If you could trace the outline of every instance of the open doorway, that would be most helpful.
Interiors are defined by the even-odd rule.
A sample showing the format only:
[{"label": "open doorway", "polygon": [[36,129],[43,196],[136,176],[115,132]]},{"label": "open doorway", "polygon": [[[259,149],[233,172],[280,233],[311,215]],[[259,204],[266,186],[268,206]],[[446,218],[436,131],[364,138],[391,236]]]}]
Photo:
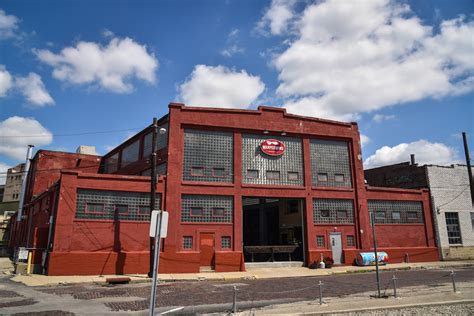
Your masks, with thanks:
[{"label": "open doorway", "polygon": [[267,198],[243,197],[243,232],[244,258],[245,262],[270,262],[295,261],[304,262],[304,252],[305,244],[303,230],[303,199],[279,198]]}]

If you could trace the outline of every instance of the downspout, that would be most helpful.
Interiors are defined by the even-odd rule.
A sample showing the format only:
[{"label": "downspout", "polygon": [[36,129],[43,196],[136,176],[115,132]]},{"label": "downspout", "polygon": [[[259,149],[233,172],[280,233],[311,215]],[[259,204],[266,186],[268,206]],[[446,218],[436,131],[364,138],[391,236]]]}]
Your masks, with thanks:
[{"label": "downspout", "polygon": [[49,222],[48,239],[42,264],[43,274],[45,275],[47,274],[47,270],[49,255],[53,247],[53,238],[55,222],[55,216],[57,213],[58,206],[60,194],[60,188],[59,181],[56,185],[56,197],[54,207],[54,209],[51,209],[51,213]]}]

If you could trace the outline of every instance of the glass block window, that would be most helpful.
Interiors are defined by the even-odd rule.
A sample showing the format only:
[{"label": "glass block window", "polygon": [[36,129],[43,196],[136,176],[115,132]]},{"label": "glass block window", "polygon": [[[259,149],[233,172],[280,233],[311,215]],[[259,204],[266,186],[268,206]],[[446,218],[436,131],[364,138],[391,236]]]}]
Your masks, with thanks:
[{"label": "glass block window", "polygon": [[[181,220],[183,222],[206,222],[233,223],[233,196],[221,196],[199,195],[182,195]],[[198,216],[193,216],[194,210],[197,209],[202,209],[202,215]]]},{"label": "glass block window", "polygon": [[[94,190],[84,189],[77,189],[76,212],[75,218],[80,219],[88,219],[113,220],[117,218],[121,220],[149,221],[150,215],[149,209],[150,197],[150,193],[144,193],[117,191]],[[155,208],[159,210],[161,203],[161,196],[157,194]]]},{"label": "glass block window", "polygon": [[139,158],[139,152],[140,140],[136,140],[136,141],[132,143],[123,149],[122,151],[121,166],[122,168],[132,163],[137,161]]},{"label": "glass block window", "polygon": [[460,229],[458,213],[456,212],[446,212],[445,215],[447,231],[449,244],[462,244],[461,234]]},{"label": "glass block window", "polygon": [[[303,174],[303,166],[302,143],[301,139],[293,137],[273,136],[246,134],[242,134],[242,182],[246,184],[283,185],[301,186],[304,185],[303,177],[298,177],[294,180],[294,175],[290,177],[288,173]],[[260,148],[260,143],[270,138],[279,140],[285,143],[286,149],[282,156],[270,156],[262,152]],[[259,172],[248,172],[254,170]]]},{"label": "glass block window", "polygon": [[328,223],[335,224],[354,224],[354,209],[352,200],[340,199],[313,199],[313,220],[314,224]]},{"label": "glass block window", "polygon": [[223,236],[221,239],[221,248],[224,249],[230,249],[231,247],[231,237],[229,236]]},{"label": "glass block window", "polygon": [[[184,138],[184,153],[183,176],[183,180],[188,181],[213,182],[224,182],[231,183],[233,180],[233,134],[225,132],[192,130],[193,129],[185,129]],[[200,172],[193,168],[203,168]],[[216,169],[219,170],[216,175]]]},{"label": "glass block window", "polygon": [[118,161],[119,153],[117,153],[109,157],[104,160],[104,173],[112,173],[118,170]]},{"label": "glass block window", "polygon": [[376,223],[385,224],[424,223],[423,212],[423,206],[421,201],[402,201],[380,200],[369,200],[368,202],[369,214],[372,222],[372,212],[375,212],[375,217]]},{"label": "glass block window", "polygon": [[348,143],[344,141],[337,141],[316,139],[312,139],[310,143],[312,178],[312,184],[316,186],[333,187],[351,187],[351,172],[349,156]]},{"label": "glass block window", "polygon": [[193,237],[191,236],[184,236],[183,239],[183,249],[187,249],[188,250],[193,249]]},{"label": "glass block window", "polygon": [[318,235],[316,239],[317,243],[317,247],[320,248],[325,248],[325,237],[322,235]]},{"label": "glass block window", "polygon": [[347,238],[347,246],[350,247],[355,247],[355,237],[352,235],[348,235]]}]

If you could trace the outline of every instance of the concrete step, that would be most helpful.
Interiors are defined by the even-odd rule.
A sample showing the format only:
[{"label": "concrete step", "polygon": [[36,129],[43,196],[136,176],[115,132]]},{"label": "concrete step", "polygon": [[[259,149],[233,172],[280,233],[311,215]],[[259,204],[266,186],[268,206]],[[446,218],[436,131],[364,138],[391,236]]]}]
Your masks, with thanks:
[{"label": "concrete step", "polygon": [[246,271],[251,271],[252,269],[271,268],[293,267],[302,267],[304,262],[300,261],[282,261],[280,262],[246,262],[245,265]]}]

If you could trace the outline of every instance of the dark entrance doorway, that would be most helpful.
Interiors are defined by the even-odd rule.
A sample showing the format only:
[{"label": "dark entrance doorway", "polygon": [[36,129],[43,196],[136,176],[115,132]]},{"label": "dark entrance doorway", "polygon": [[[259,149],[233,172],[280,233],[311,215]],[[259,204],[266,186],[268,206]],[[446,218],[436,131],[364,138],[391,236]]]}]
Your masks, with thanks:
[{"label": "dark entrance doorway", "polygon": [[243,233],[244,255],[245,262],[291,261],[304,261],[303,215],[303,199],[277,198],[265,198],[243,197]]}]

